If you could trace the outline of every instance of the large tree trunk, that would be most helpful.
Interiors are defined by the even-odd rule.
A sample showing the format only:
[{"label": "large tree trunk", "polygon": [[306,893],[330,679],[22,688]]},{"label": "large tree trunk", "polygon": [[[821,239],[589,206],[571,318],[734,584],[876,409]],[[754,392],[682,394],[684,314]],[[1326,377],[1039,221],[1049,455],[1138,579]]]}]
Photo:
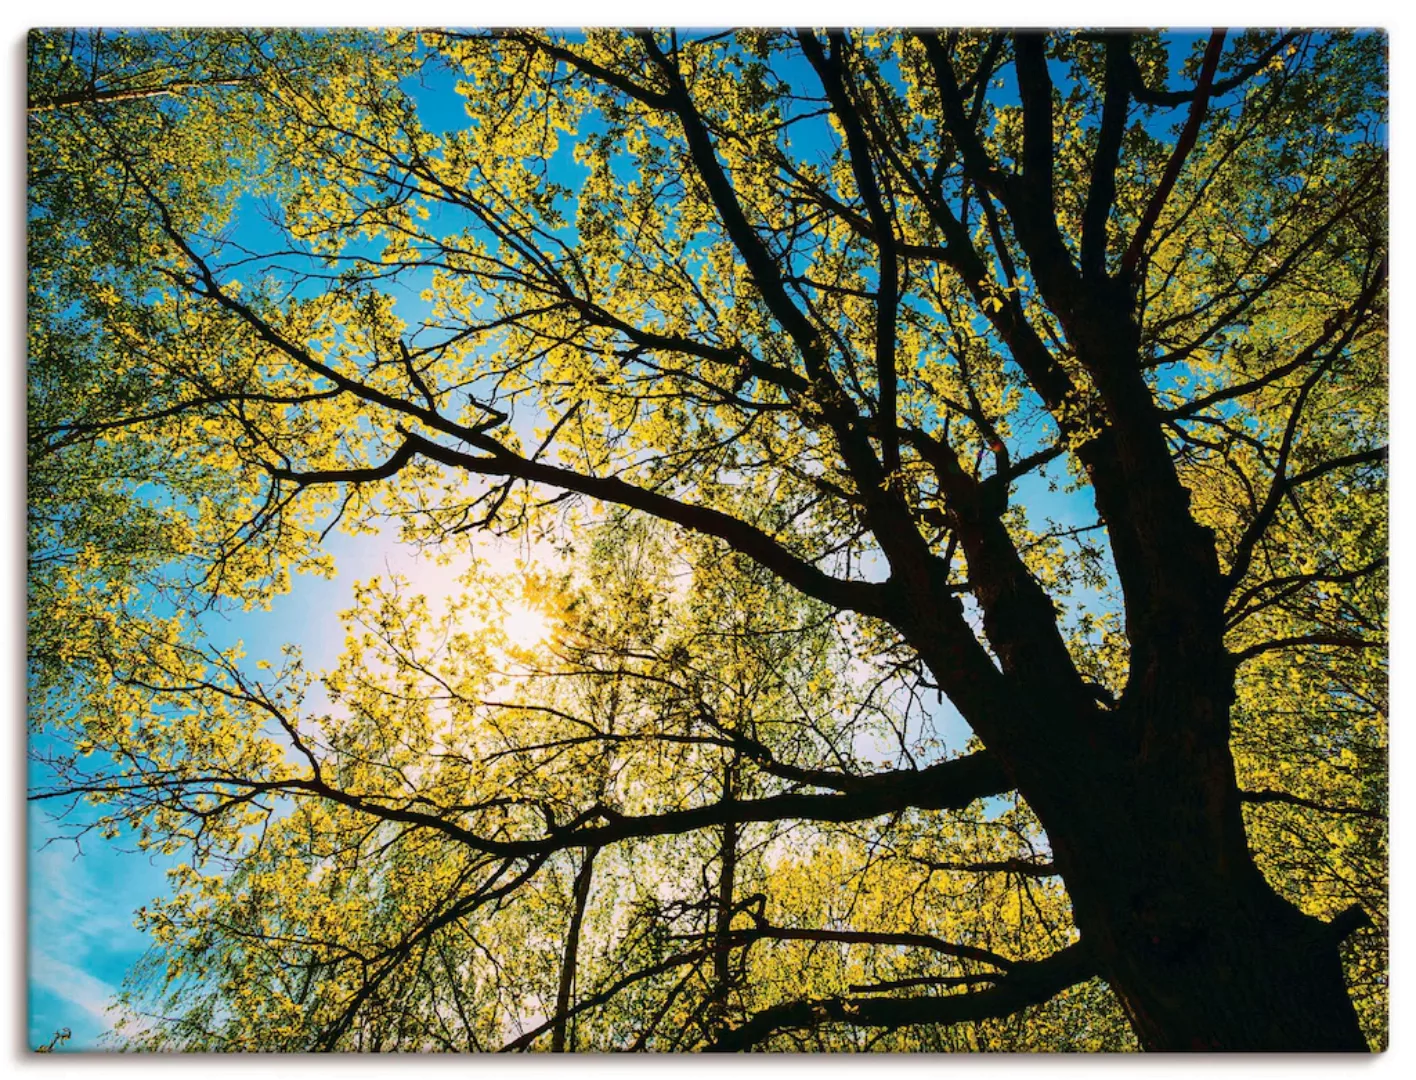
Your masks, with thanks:
[{"label": "large tree trunk", "polygon": [[1297,911],[1260,882],[1238,885],[1222,909],[1185,911],[1179,901],[1207,891],[1212,882],[1164,882],[1161,887],[1176,887],[1176,902],[1168,912],[1126,910],[1124,904],[1112,904],[1091,932],[1083,931],[1102,955],[1102,967],[1128,1014],[1143,1049],[1165,1051],[1365,1051],[1367,1047],[1343,979],[1335,934],[1324,924]]},{"label": "large tree trunk", "polygon": [[[1070,737],[1004,746],[1021,789],[1047,829],[1084,939],[1126,1010],[1143,1048],[1164,1051],[1367,1050],[1345,982],[1334,928],[1303,914],[1274,892],[1252,861],[1229,744],[1235,670],[1224,645],[1225,586],[1212,534],[1193,519],[1139,365],[1139,329],[1123,294],[1092,297],[1069,326],[1106,402],[1108,430],[1093,444],[1089,468],[1125,595],[1131,668],[1124,693],[1114,706],[1057,723]],[[1036,716],[1044,718],[1055,703],[1039,701]]]},{"label": "large tree trunk", "polygon": [[[1159,724],[1175,737],[1145,740],[1122,755],[1092,748],[1085,759],[1069,762],[1067,789],[1039,793],[1040,811],[1073,902],[1074,918],[1099,967],[1119,997],[1144,1049],[1163,1051],[1362,1051],[1368,1049],[1342,975],[1337,929],[1302,913],[1274,892],[1255,865],[1246,842],[1231,755],[1210,724]],[[1113,717],[1123,729],[1131,718],[1120,711]],[[1142,727],[1155,734],[1156,717]]]},{"label": "large tree trunk", "polygon": [[[1045,827],[1085,945],[1122,1002],[1144,1049],[1168,1051],[1367,1050],[1342,974],[1337,929],[1303,914],[1274,892],[1252,861],[1229,742],[1235,671],[1225,648],[1212,536],[1192,523],[1167,537],[1155,526],[1150,540],[1191,571],[1181,579],[1164,573],[1141,583],[1142,602],[1127,601],[1132,666],[1122,698],[1108,707],[1090,704],[1074,709],[1045,686],[1021,696],[1006,725],[981,714],[979,732]],[[1022,664],[1003,655],[1003,670],[1023,682],[1033,675]]]}]

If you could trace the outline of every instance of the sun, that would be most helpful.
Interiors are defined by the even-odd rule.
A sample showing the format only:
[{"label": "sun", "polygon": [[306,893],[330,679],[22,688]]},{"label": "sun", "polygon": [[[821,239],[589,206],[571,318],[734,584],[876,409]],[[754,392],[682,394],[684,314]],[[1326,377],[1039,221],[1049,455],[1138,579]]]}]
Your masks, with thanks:
[{"label": "sun", "polygon": [[551,623],[544,612],[521,601],[509,601],[502,604],[504,614],[501,627],[509,645],[517,649],[530,650],[550,636]]}]

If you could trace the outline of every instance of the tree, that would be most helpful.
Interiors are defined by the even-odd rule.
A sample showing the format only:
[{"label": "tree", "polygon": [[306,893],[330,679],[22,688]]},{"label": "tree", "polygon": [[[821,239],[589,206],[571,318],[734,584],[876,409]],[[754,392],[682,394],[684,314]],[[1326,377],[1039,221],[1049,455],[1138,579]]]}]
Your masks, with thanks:
[{"label": "tree", "polygon": [[[249,81],[182,67],[135,95],[100,77],[32,102],[35,233],[68,254],[80,234],[58,208],[103,206],[142,259],[106,264],[122,287],[66,338],[63,303],[35,309],[31,446],[57,478],[40,497],[77,506],[85,460],[154,461],[165,499],[119,477],[99,486],[120,507],[154,506],[181,529],[180,549],[149,547],[146,585],[87,590],[72,574],[30,608],[37,641],[58,641],[35,714],[75,743],[41,797],[86,795],[161,849],[192,848],[170,901],[143,915],[163,949],[150,975],[167,1017],[137,1043],[197,1047],[1105,1047],[1354,1050],[1385,1043],[1385,58],[1379,34],[845,33],[620,31],[295,35],[248,45]],[[568,538],[609,516],[568,577],[530,586],[560,628],[539,653],[507,652],[486,616],[504,585],[474,578],[444,617],[399,586],[366,586],[344,659],[316,681],[294,653],[269,677],[202,643],[192,607],[268,599],[297,567],[324,569],[323,535],[395,519],[405,540],[451,551],[479,529]],[[216,178],[230,208],[249,189],[268,200],[261,228],[219,230],[218,209],[188,198]],[[947,698],[973,737],[944,747],[925,695]],[[431,103],[456,80],[462,127],[436,134]],[[199,140],[148,145],[121,134],[151,122]],[[855,743],[894,729],[898,749],[878,768]],[[122,563],[99,539],[81,566]],[[141,48],[161,53],[183,40],[145,34]]]}]

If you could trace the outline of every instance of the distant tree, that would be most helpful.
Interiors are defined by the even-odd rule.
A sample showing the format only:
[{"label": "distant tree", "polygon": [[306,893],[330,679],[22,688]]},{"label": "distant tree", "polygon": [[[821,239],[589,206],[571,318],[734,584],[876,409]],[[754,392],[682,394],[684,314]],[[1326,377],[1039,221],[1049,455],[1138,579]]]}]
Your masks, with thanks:
[{"label": "distant tree", "polygon": [[[167,899],[141,914],[158,946],[130,996],[156,1013],[133,1046],[199,1049],[1358,1049],[1385,1045],[1386,183],[1384,38],[1348,32],[1143,33],[831,32],[804,31],[31,36],[31,687],[35,725],[69,743],[37,798],[86,798],[147,848],[190,852]],[[444,611],[392,580],[362,586],[336,668],[310,674],[294,649],[268,674],[201,640],[198,609],[268,601],[296,570],[327,572],[326,534],[396,520],[404,540],[452,554],[483,529],[570,544],[566,568],[508,584],[475,567]],[[495,615],[519,586],[556,627],[538,647],[510,644]],[[454,85],[464,119],[450,132],[436,106]],[[953,711],[973,734],[946,746]]]},{"label": "distant tree", "polygon": [[54,1053],[61,1046],[72,1038],[72,1031],[66,1027],[57,1030],[54,1034],[49,1043],[35,1047],[35,1053]]}]

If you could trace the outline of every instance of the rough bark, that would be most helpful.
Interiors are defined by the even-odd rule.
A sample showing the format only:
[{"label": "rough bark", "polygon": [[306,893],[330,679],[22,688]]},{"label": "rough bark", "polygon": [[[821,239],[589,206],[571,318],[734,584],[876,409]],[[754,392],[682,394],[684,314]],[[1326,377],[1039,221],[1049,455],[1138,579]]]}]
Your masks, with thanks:
[{"label": "rough bark", "polygon": [[1047,825],[1084,939],[1128,1013],[1142,1046],[1149,1050],[1366,1050],[1366,1045],[1344,983],[1335,929],[1303,914],[1275,894],[1254,865],[1245,841],[1232,765],[1226,746],[1195,743],[1178,754],[1168,754],[1160,765],[1133,759],[1130,770],[1077,770],[1092,792],[1071,791],[1066,812]]}]

